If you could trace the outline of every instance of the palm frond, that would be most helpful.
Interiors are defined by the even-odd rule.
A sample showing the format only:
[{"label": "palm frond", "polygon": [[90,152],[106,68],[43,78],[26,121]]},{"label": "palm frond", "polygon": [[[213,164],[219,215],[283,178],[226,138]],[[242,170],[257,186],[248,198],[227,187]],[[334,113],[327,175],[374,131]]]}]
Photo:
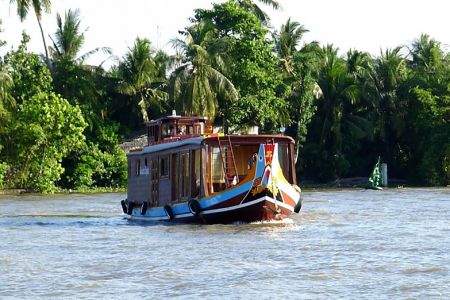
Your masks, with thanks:
[{"label": "palm frond", "polygon": [[17,5],[17,14],[22,22],[24,21],[28,14],[31,7],[31,0],[10,0],[10,4],[16,3]]},{"label": "palm frond", "polygon": [[112,49],[109,47],[99,47],[85,53],[76,59],[77,62],[82,63],[88,58],[94,54],[99,53],[97,52],[102,52],[102,53],[111,55],[112,53]]}]

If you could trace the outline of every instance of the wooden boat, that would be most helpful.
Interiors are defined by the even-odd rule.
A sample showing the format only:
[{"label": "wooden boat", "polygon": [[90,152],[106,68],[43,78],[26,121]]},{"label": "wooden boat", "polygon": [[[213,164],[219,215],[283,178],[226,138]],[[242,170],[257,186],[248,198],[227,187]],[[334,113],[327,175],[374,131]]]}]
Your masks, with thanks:
[{"label": "wooden boat", "polygon": [[267,221],[272,220],[280,220],[290,216],[293,212],[298,213],[301,207],[300,189],[297,185],[293,160],[294,142],[292,138],[281,135],[263,135],[251,134],[241,135],[205,134],[206,117],[191,117],[172,115],[147,123],[147,146],[131,151],[127,154],[128,164],[128,188],[127,199],[121,202],[123,211],[133,219],[157,221],[165,220],[185,222],[221,223]]}]

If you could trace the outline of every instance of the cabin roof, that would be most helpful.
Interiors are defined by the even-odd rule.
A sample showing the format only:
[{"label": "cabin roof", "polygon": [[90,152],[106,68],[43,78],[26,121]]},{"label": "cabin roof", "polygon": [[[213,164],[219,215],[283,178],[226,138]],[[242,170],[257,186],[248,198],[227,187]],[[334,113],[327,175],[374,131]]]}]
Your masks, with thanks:
[{"label": "cabin roof", "polygon": [[170,149],[177,148],[188,145],[200,145],[201,143],[205,138],[203,137],[193,137],[195,138],[190,138],[184,139],[153,145],[148,146],[144,147],[141,151],[130,152],[127,156],[131,156],[152,153],[159,152]]},{"label": "cabin roof", "polygon": [[[145,147],[140,151],[135,151],[128,153],[128,156],[132,156],[152,153],[161,152],[167,150],[189,145],[200,145],[204,142],[209,144],[209,142],[214,143],[218,140],[218,136],[209,137],[205,136],[195,137],[167,142],[158,144],[150,145]],[[291,137],[287,136],[277,135],[229,135],[232,143],[244,144],[265,143],[271,140],[275,142],[283,141],[289,143],[294,143],[294,141]],[[219,136],[220,140],[222,141],[227,137]]]},{"label": "cabin roof", "polygon": [[201,121],[205,122],[207,118],[202,116],[189,116],[173,115],[169,115],[156,119],[157,120],[152,120],[146,123],[148,126],[163,123],[168,122],[172,120],[175,120],[185,122]]}]

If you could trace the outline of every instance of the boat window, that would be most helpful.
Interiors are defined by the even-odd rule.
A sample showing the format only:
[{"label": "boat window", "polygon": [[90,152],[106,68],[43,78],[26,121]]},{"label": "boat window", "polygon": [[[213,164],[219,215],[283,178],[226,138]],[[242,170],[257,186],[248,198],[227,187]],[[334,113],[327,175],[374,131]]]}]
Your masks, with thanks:
[{"label": "boat window", "polygon": [[289,145],[287,144],[278,144],[278,160],[282,170],[283,174],[283,175],[288,182],[292,183],[291,168],[291,164],[289,150]]},{"label": "boat window", "polygon": [[151,202],[152,206],[158,206],[159,202],[159,196],[158,192],[159,188],[158,175],[158,160],[157,158],[153,158],[152,160],[151,158]]},{"label": "boat window", "polygon": [[197,150],[192,150],[191,162],[192,168],[191,192],[191,198],[196,198],[200,193],[200,183],[201,185],[200,178],[200,166],[201,168],[200,161],[200,149],[195,149]]},{"label": "boat window", "polygon": [[247,175],[249,171],[254,165],[255,161],[254,160],[254,154],[259,152],[259,144],[254,144],[252,145],[233,145],[233,150],[237,172],[240,180],[244,179]]},{"label": "boat window", "polygon": [[212,193],[214,193],[222,190],[226,188],[225,183],[225,175],[223,169],[223,165],[220,153],[220,151],[219,147],[211,147],[211,169],[212,185],[211,189]]},{"label": "boat window", "polygon": [[211,186],[211,182],[210,161],[210,148],[208,144],[205,144],[203,149],[202,150],[202,158],[204,155],[204,160],[205,164],[202,169],[203,169],[203,175],[202,173],[203,179],[203,187],[205,194],[206,195],[210,195],[211,192],[212,194]]},{"label": "boat window", "polygon": [[186,133],[186,127],[185,125],[181,125],[178,127],[177,134],[178,135],[185,135]]},{"label": "boat window", "polygon": [[136,168],[135,172],[136,176],[139,176],[140,174],[140,159],[137,159],[136,162]]},{"label": "boat window", "polygon": [[162,124],[161,130],[162,136],[162,138],[166,138],[172,136],[173,132],[173,126],[169,124]]},{"label": "boat window", "polygon": [[147,127],[147,132],[148,142],[153,142],[157,141],[157,137],[156,126],[151,126]]},{"label": "boat window", "polygon": [[168,177],[169,175],[169,157],[167,156],[163,156],[161,157],[160,158],[160,178]]},{"label": "boat window", "polygon": [[174,153],[173,155],[172,153],[172,176],[171,180],[172,186],[172,201],[177,201],[179,197],[179,181],[180,177],[179,166],[179,155],[178,153]]},{"label": "boat window", "polygon": [[187,198],[189,195],[189,178],[190,180],[189,171],[189,152],[187,152],[181,154],[181,162],[180,160],[181,168],[181,198]]},{"label": "boat window", "polygon": [[194,134],[200,135],[201,133],[202,135],[203,130],[202,132],[202,127],[201,125],[203,124],[194,124]]}]

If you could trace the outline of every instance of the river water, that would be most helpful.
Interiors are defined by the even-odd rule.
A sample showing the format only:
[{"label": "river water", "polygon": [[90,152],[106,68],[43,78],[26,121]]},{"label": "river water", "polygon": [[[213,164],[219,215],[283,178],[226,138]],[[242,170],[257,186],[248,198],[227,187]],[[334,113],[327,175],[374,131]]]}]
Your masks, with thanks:
[{"label": "river water", "polygon": [[0,299],[135,299],[139,298],[236,299],[450,299],[450,189],[406,189],[358,190],[304,191],[304,205],[300,214],[283,223],[216,225],[173,225],[165,223],[147,224],[127,220],[122,213],[119,201],[124,198],[125,194],[0,196]]}]

